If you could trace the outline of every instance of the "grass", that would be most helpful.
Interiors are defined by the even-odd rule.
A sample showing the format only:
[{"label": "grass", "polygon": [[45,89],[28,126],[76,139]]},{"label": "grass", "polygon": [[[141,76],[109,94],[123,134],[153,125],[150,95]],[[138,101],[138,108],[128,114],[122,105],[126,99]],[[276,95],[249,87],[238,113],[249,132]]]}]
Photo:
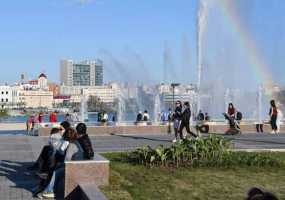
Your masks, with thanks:
[{"label": "grass", "polygon": [[[151,168],[140,165],[134,165],[128,163],[122,159],[124,154],[116,153],[104,154],[104,156],[111,160],[110,186],[100,188],[110,200],[129,200],[133,199],[138,200],[168,200],[185,199],[202,200],[223,200],[227,199],[236,200],[240,200],[244,199],[248,190],[253,186],[261,188],[274,193],[281,199],[285,199],[285,167],[274,167],[260,168],[256,167],[208,168],[181,168],[177,169],[173,168],[155,167]],[[285,153],[270,153],[270,155],[280,160],[285,161]]]}]

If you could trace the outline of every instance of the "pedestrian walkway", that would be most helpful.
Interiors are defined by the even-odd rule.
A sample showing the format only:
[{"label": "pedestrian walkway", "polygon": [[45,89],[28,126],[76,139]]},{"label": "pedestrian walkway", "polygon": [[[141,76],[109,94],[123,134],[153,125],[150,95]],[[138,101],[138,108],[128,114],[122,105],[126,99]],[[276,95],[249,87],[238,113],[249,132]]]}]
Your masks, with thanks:
[{"label": "pedestrian walkway", "polygon": [[0,200],[28,200],[33,199],[32,196],[31,189],[36,185],[37,181],[34,177],[25,175],[26,169],[28,167],[38,154],[38,150],[42,149],[36,150],[37,146],[43,146],[43,141],[39,138],[36,139],[31,137],[11,136],[0,136]]},{"label": "pedestrian walkway", "polygon": [[[0,200],[28,200],[33,199],[31,189],[36,186],[37,181],[34,177],[25,175],[26,169],[38,156],[42,148],[47,141],[47,137],[38,137],[19,135],[12,135],[8,131],[6,135],[5,133],[0,133]],[[148,145],[155,147],[161,144],[168,146],[172,144],[173,135],[149,135],[145,134],[141,136],[137,135],[121,135],[99,136],[91,137],[92,142],[95,152],[103,152],[126,151],[133,150],[144,145]],[[249,149],[253,150],[264,149],[285,149],[285,134],[274,135],[266,134],[244,134],[236,136],[227,136],[227,138],[231,138],[233,142],[233,147],[236,149]]]}]

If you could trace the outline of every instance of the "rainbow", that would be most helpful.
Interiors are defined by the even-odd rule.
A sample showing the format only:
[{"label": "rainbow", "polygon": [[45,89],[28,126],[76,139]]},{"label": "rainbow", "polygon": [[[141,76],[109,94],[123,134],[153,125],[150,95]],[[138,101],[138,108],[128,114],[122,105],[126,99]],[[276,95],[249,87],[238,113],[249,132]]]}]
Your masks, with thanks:
[{"label": "rainbow", "polygon": [[228,20],[230,25],[232,25],[233,30],[238,36],[239,42],[242,46],[249,56],[249,60],[253,69],[255,78],[258,84],[263,86],[267,88],[270,87],[271,89],[274,84],[273,78],[271,73],[265,61],[261,55],[254,41],[254,40],[248,32],[244,27],[243,23],[238,13],[236,8],[235,1],[233,0],[220,0],[221,4],[221,9],[223,13],[226,18],[224,19]]}]

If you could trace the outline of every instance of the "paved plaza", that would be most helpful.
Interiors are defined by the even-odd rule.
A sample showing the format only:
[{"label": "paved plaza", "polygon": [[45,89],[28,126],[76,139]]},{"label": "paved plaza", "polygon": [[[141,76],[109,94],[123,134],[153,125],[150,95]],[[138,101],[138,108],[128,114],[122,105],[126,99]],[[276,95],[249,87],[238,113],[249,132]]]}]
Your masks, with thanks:
[{"label": "paved plaza", "polygon": [[[36,179],[30,176],[25,176],[26,167],[30,165],[32,161],[34,161],[38,155],[41,148],[46,142],[47,138],[41,137],[25,136],[23,132],[5,131],[7,132],[0,132],[0,200],[32,199],[31,189],[37,184]],[[142,136],[126,135],[99,136],[91,137],[94,148],[96,152],[128,151],[146,144],[154,147],[160,144],[166,145],[170,145],[174,135],[151,135],[140,135]],[[266,134],[244,134],[239,136],[227,136],[232,138],[234,148],[241,149],[285,149],[285,134],[274,135]]]}]

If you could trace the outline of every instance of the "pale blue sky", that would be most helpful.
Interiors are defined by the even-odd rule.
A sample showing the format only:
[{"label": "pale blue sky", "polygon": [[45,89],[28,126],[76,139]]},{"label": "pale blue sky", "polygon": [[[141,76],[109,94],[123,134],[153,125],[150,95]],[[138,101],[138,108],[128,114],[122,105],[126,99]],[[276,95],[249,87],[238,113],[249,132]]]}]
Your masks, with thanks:
[{"label": "pale blue sky", "polygon": [[[68,58],[76,60],[101,58],[105,61],[106,71],[105,69],[106,80],[137,81],[143,80],[160,82],[163,78],[163,55],[165,42],[170,50],[172,68],[170,72],[173,78],[180,82],[196,82],[196,28],[197,0],[99,0],[95,1],[89,0],[6,0],[1,2],[0,11],[0,66],[2,70],[0,77],[1,83],[17,81],[21,73],[25,73],[30,79],[42,72],[46,72],[49,78],[54,81],[58,81],[59,71],[59,59]],[[285,83],[283,76],[285,69],[284,51],[285,39],[285,19],[281,12],[285,10],[285,0],[236,0],[236,6],[245,25],[249,32],[256,41],[268,65],[280,83]],[[212,15],[208,25],[207,40],[210,45],[205,45],[206,50],[205,55],[205,61],[211,68],[234,63],[237,67],[247,65],[246,57],[235,53],[242,51],[233,45],[232,49],[226,51],[234,53],[227,55],[227,61],[217,61],[218,57],[222,60],[221,56],[215,56],[219,50],[215,52],[216,48],[225,47],[223,39],[228,37],[234,45],[236,36],[231,36],[228,30],[230,26],[223,22],[222,13]],[[216,35],[220,36],[219,47],[216,40]],[[214,6],[218,7],[219,3]]]}]

